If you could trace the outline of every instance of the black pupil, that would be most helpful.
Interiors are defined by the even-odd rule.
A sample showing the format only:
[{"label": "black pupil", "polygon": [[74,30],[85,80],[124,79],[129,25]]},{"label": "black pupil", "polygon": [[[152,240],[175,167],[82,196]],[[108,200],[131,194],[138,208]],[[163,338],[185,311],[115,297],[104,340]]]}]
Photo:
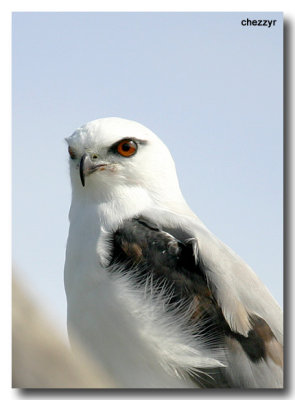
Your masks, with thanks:
[{"label": "black pupil", "polygon": [[122,150],[126,152],[128,152],[129,151],[131,147],[130,143],[124,143],[122,146]]}]

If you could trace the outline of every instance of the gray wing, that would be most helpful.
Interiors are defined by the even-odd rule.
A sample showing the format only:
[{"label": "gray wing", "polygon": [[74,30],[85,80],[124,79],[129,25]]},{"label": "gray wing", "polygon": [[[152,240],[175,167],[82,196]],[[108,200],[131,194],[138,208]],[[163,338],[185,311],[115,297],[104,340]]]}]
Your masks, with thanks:
[{"label": "gray wing", "polygon": [[228,365],[226,373],[232,386],[245,387],[274,387],[278,388],[283,386],[283,318],[281,309],[268,290],[248,265],[227,246],[215,237],[198,219],[168,212],[154,210],[150,213],[146,213],[145,217],[159,225],[161,229],[181,241],[194,240],[193,250],[196,269],[201,271],[207,286],[231,334],[225,336],[226,349]]}]

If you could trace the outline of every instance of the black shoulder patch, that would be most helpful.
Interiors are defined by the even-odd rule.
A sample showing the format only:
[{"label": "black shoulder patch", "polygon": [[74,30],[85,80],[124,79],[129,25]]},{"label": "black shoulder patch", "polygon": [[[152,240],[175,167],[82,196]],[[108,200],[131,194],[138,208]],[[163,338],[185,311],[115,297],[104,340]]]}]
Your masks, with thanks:
[{"label": "black shoulder patch", "polygon": [[259,362],[268,356],[274,359],[275,355],[273,349],[276,344],[275,339],[269,327],[264,320],[258,317],[252,317],[252,328],[246,337],[231,330],[223,315],[222,311],[207,284],[207,280],[203,272],[201,257],[198,256],[198,244],[196,238],[180,241],[172,235],[162,230],[160,226],[143,217],[139,216],[138,218],[128,219],[114,232],[111,239],[112,255],[109,266],[111,271],[118,268],[135,275],[137,283],[145,285],[147,276],[152,275],[154,284],[158,285],[165,282],[170,290],[169,305],[175,309],[179,303],[190,304],[193,308],[191,323],[202,327],[202,335],[210,337],[217,337],[222,346],[226,338],[238,341],[249,358],[253,362]]},{"label": "black shoulder patch", "polygon": [[197,241],[193,239],[191,240],[180,241],[170,234],[162,230],[157,226],[144,218],[139,217],[125,221],[114,233],[112,239],[112,246],[113,252],[110,264],[111,268],[119,268],[134,273],[135,278],[144,284],[148,275],[152,275],[154,284],[165,281],[170,289],[172,289],[173,295],[169,295],[171,307],[176,306],[180,303],[192,304],[194,308],[192,315],[192,319],[194,324],[201,319],[204,321],[203,326],[205,332],[206,326],[210,327],[211,334],[219,328],[223,323],[223,316],[209,288],[208,288],[206,279],[199,265],[200,259],[196,257],[197,251]]}]

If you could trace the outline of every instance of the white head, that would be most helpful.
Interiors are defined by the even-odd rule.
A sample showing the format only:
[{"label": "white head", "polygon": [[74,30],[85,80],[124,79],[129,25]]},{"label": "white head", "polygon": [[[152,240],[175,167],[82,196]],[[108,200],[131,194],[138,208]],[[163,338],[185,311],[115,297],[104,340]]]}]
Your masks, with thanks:
[{"label": "white head", "polygon": [[73,197],[77,195],[89,198],[96,203],[105,202],[119,196],[123,192],[125,197],[133,197],[137,189],[144,191],[154,204],[165,206],[171,202],[184,202],[179,187],[174,162],[169,151],[162,141],[151,131],[139,123],[119,118],[104,118],[89,122],[78,129],[66,140],[69,146],[70,160],[70,170],[73,193]]}]

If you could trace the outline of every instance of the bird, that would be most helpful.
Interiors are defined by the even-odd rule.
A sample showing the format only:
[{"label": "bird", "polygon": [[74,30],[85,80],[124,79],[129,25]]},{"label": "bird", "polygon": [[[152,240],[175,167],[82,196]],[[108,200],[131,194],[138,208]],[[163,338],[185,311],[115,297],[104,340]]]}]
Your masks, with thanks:
[{"label": "bird", "polygon": [[213,234],[189,207],[181,192],[174,161],[167,147],[157,135],[138,122],[116,117],[107,117],[91,121],[83,125],[67,138],[72,196],[69,214],[69,232],[67,240],[64,279],[67,302],[67,323],[69,339],[74,352],[76,343],[81,343],[92,360],[101,363],[118,388],[283,388],[283,315],[280,307],[269,291],[253,271],[236,253]]}]

